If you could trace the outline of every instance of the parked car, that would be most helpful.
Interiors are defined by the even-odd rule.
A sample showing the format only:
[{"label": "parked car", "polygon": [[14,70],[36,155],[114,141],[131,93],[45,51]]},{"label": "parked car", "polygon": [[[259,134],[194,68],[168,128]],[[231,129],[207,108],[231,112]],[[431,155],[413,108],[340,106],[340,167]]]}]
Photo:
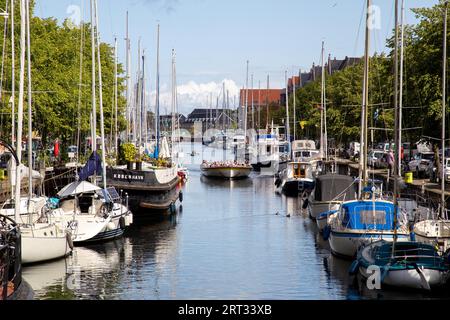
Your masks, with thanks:
[{"label": "parked car", "polygon": [[376,164],[381,157],[382,159],[383,154],[384,154],[383,150],[373,150],[369,152],[367,160],[368,162],[368,166],[376,168]]},{"label": "parked car", "polygon": [[419,178],[423,175],[429,175],[430,171],[431,170],[429,169],[433,167],[434,159],[434,153],[432,152],[420,152],[416,154],[415,154],[412,159],[408,164],[409,170],[411,171]]},{"label": "parked car", "polygon": [[383,150],[381,151],[388,152],[390,150],[395,150],[395,144],[393,143],[386,142],[384,143],[378,143],[376,149]]},{"label": "parked car", "polygon": [[[441,171],[436,168],[435,166],[431,166],[429,171],[430,181],[433,182],[439,183],[441,180]],[[445,183],[450,183],[450,158],[445,158],[445,164],[444,171],[445,169],[444,179]]]}]

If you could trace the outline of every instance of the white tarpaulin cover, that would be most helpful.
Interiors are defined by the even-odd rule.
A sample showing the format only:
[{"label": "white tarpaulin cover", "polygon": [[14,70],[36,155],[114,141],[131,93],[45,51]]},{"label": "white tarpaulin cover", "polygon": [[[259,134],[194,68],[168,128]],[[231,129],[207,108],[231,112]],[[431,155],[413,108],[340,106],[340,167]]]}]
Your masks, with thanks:
[{"label": "white tarpaulin cover", "polygon": [[103,190],[99,187],[94,185],[93,184],[86,181],[76,181],[66,186],[61,190],[57,193],[57,194],[59,198],[64,198],[73,195],[77,195],[83,193],[94,192],[99,190]]},{"label": "white tarpaulin cover", "polygon": [[[11,184],[14,186],[16,185],[16,172],[17,166],[13,158],[12,160],[8,161],[7,168],[10,179]],[[20,173],[21,179],[28,178],[29,176],[29,172],[30,172],[29,168],[22,164],[21,163],[19,167],[20,169]],[[37,179],[42,180],[45,178],[37,171],[32,169],[31,173],[32,175],[32,179]]]}]

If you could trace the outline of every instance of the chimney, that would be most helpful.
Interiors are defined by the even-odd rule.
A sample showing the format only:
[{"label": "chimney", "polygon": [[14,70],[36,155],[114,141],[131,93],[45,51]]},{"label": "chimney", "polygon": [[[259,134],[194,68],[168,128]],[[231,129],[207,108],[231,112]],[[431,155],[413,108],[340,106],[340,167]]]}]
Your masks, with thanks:
[{"label": "chimney", "polygon": [[312,76],[314,82],[316,80],[315,69],[315,64],[313,61],[312,70]]},{"label": "chimney", "polygon": [[328,73],[330,76],[332,72],[331,61],[331,54],[329,54],[328,57]]}]

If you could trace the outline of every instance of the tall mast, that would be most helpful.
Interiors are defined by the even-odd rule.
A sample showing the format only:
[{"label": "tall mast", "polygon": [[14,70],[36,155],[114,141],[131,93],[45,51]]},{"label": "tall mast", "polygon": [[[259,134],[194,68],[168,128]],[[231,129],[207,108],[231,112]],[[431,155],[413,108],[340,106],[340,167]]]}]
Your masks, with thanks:
[{"label": "tall mast", "polygon": [[11,0],[11,14],[10,12],[11,18],[11,62],[12,66],[11,79],[11,86],[12,84],[11,93],[12,100],[11,98],[12,118],[12,124],[11,143],[13,144],[15,140],[15,134],[16,136],[15,129],[15,31],[15,22],[14,15],[15,11],[14,8],[14,4],[15,0]]},{"label": "tall mast", "polygon": [[360,182],[358,185],[358,196],[360,199],[362,192],[362,185],[366,186],[368,181],[367,170],[367,163],[366,159],[367,149],[367,113],[368,101],[369,79],[369,54],[370,36],[370,32],[369,23],[371,16],[370,17],[371,0],[367,0],[366,28],[365,35],[365,51],[363,89],[363,93],[361,119],[361,126],[362,130],[361,133],[359,163],[359,178]]},{"label": "tall mast", "polygon": [[295,76],[292,77],[293,81],[293,131],[294,129],[293,135],[293,139],[296,140],[296,95],[296,91]]},{"label": "tall mast", "polygon": [[248,94],[249,76],[249,60],[247,60],[247,64],[246,79],[246,86],[245,101],[244,120],[244,135],[246,138],[247,134],[248,110]]},{"label": "tall mast", "polygon": [[[26,44],[27,52],[27,69],[28,87],[27,85],[28,93],[28,154],[28,165],[29,169],[28,182],[28,205],[30,210],[31,203],[31,199],[33,195],[32,176],[33,161],[32,154],[32,99],[31,76],[31,72],[30,43],[30,21],[29,0],[26,0],[26,10],[25,14],[26,18],[26,30],[27,46]],[[29,209],[29,223],[32,224],[32,215]]]},{"label": "tall mast", "polygon": [[[394,101],[395,123],[394,134],[395,132],[395,158],[397,162],[400,157],[400,147],[398,143],[399,141],[399,121],[398,90],[399,81],[398,66],[398,42],[399,38],[398,17],[398,0],[395,0],[395,20],[394,61]],[[394,194],[393,198],[394,206],[394,217],[393,221],[394,227],[394,232],[392,250],[392,256],[394,256],[395,250],[395,246],[397,238],[397,225],[398,221],[397,217],[398,205],[398,182],[401,173],[401,169],[398,165],[394,165]]]},{"label": "tall mast", "polygon": [[270,79],[270,75],[267,75],[267,86],[266,103],[266,128],[268,131],[269,121],[269,92],[270,82],[269,84]]},{"label": "tall mast", "polygon": [[447,60],[447,22],[448,4],[447,0],[444,4],[445,5],[444,18],[443,48],[443,60],[442,83],[442,137],[441,172],[441,216],[444,220],[446,217],[445,210],[446,206],[445,197],[445,153],[445,142],[446,110],[446,82]]},{"label": "tall mast", "polygon": [[[401,153],[402,147],[402,119],[403,97],[403,77],[404,55],[404,42],[405,8],[405,0],[402,0],[401,5],[401,23],[400,46],[400,76],[399,83],[400,81],[399,90],[399,121],[398,126],[399,124],[398,140],[400,151]],[[397,165],[401,169],[401,156],[399,156]]]},{"label": "tall mast", "polygon": [[322,158],[325,158],[325,152],[324,125],[324,111],[325,107],[324,98],[324,80],[325,76],[324,57],[324,41],[322,41],[321,60],[322,67],[321,69],[322,73],[321,80],[321,110],[320,115],[321,113],[320,132],[320,153]]},{"label": "tall mast", "polygon": [[[78,169],[79,158],[81,146],[80,140],[81,130],[81,107],[82,101],[83,79],[83,66],[84,56],[83,51],[84,53],[85,37],[85,31],[84,20],[82,19],[80,21],[80,48],[79,52],[80,56],[79,65],[80,68],[79,73],[79,85],[78,92],[77,115],[78,118],[77,123],[77,139],[76,144],[77,148],[76,159],[76,168]],[[81,16],[83,17],[83,4],[82,2],[81,12]],[[78,172],[76,175],[76,180],[78,180]]]},{"label": "tall mast", "polygon": [[94,17],[95,11],[94,0],[90,0],[91,6],[91,56],[92,62],[91,79],[91,88],[92,96],[91,94],[92,104],[92,134],[93,132],[92,141],[92,151],[95,152],[97,151],[96,124],[96,83],[95,68],[96,64],[95,59],[96,61],[95,48],[95,31],[94,22],[95,24]]},{"label": "tall mast", "polygon": [[[18,113],[17,130],[16,147],[16,151],[19,165],[21,164],[22,152],[22,132],[23,118],[24,96],[25,68],[26,25],[25,20],[26,20],[25,11],[25,0],[20,0],[21,25],[20,34],[20,65],[19,88]],[[14,201],[15,203],[15,220],[19,222],[20,216],[20,207],[21,185],[21,171],[19,166],[16,171],[16,184]]]},{"label": "tall mast", "polygon": [[129,141],[130,135],[131,108],[131,75],[130,48],[129,29],[129,25],[128,23],[129,15],[127,10],[126,17],[126,36],[125,40],[126,44],[126,96],[127,103],[126,110],[126,140]]},{"label": "tall mast", "polygon": [[133,126],[133,141],[136,145],[137,143],[140,147],[140,101],[141,96],[140,96],[141,74],[141,69],[140,71],[141,65],[141,55],[140,44],[141,40],[139,37],[138,44],[138,49],[137,55],[138,67],[136,77],[135,93],[134,102],[134,107],[133,114],[135,121],[134,119]]},{"label": "tall mast", "polygon": [[146,143],[147,129],[146,121],[147,117],[146,107],[145,90],[146,81],[145,76],[145,61],[146,63],[145,54],[145,50],[143,50],[142,61],[142,68],[141,99],[141,139],[144,144]]},{"label": "tall mast", "polygon": [[227,113],[227,119],[226,121],[227,129],[230,129],[231,123],[230,105],[229,95],[229,91],[227,88],[227,101],[226,105]]},{"label": "tall mast", "polygon": [[105,191],[107,187],[106,176],[106,153],[105,142],[104,123],[103,106],[102,83],[102,71],[101,64],[100,41],[100,36],[98,31],[99,27],[99,20],[98,15],[97,0],[95,0],[95,12],[96,22],[97,48],[98,69],[99,93],[100,122],[101,138],[102,164],[102,175],[103,187]]},{"label": "tall mast", "polygon": [[251,75],[251,113],[252,125],[252,129],[255,129],[254,109],[254,77],[252,73]]},{"label": "tall mast", "polygon": [[290,135],[289,116],[289,103],[288,86],[288,82],[287,71],[285,71],[285,81],[286,87],[285,91],[286,97],[286,121],[285,125],[286,139],[288,143],[289,147],[289,151],[292,152],[291,147]]},{"label": "tall mast", "polygon": [[114,141],[115,151],[117,155],[118,153],[118,83],[117,66],[117,62],[118,58],[117,53],[117,48],[118,44],[117,42],[117,38],[115,38],[114,57]]},{"label": "tall mast", "polygon": [[226,119],[225,115],[226,109],[226,95],[225,80],[223,83],[223,94],[222,111],[221,113],[222,117],[222,130],[225,131],[225,123]]},{"label": "tall mast", "polygon": [[159,157],[160,147],[160,126],[159,95],[160,86],[159,83],[159,59],[160,51],[159,53],[160,40],[159,35],[160,37],[160,26],[158,23],[157,28],[157,62],[156,83],[156,100],[155,111],[156,131],[156,145],[158,157]]},{"label": "tall mast", "polygon": [[175,108],[176,101],[175,90],[175,58],[176,58],[174,49],[172,49],[172,89],[171,110],[171,130],[172,150],[172,162],[175,154],[174,150],[175,142]]},{"label": "tall mast", "polygon": [[260,129],[261,113],[261,82],[262,81],[258,80],[258,121],[257,126],[258,130]]}]

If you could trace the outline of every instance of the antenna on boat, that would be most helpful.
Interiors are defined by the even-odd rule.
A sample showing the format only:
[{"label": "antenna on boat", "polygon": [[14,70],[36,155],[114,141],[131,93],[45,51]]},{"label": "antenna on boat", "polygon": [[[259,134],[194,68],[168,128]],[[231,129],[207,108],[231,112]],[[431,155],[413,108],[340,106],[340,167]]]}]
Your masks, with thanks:
[{"label": "antenna on boat", "polygon": [[158,157],[159,157],[160,147],[160,121],[159,106],[160,108],[159,101],[159,89],[160,91],[159,82],[159,66],[160,60],[159,62],[160,48],[160,25],[158,22],[157,29],[157,62],[156,83],[156,102],[155,109],[156,133],[156,149]]}]

